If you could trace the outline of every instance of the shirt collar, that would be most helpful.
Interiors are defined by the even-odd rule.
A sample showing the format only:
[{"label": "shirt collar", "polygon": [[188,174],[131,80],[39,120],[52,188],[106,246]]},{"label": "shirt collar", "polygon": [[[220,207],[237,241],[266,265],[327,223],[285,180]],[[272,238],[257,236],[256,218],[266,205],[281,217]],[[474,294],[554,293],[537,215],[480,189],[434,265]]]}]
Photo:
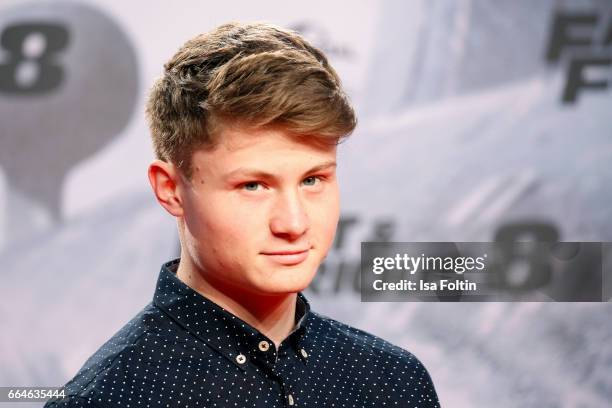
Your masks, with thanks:
[{"label": "shirt collar", "polygon": [[[273,342],[259,331],[225,309],[194,290],[179,279],[176,274],[180,257],[162,265],[158,279],[153,302],[181,326],[228,358],[239,367],[244,369],[244,364],[239,364],[235,358],[240,354],[249,355],[256,359],[262,359],[262,354],[257,352],[260,341],[266,341],[272,346]],[[297,351],[305,344],[308,327],[307,320],[311,317],[310,304],[300,291],[297,295],[296,308],[296,324],[288,337],[283,343],[289,341],[290,345]],[[265,363],[271,364],[272,360]]]}]

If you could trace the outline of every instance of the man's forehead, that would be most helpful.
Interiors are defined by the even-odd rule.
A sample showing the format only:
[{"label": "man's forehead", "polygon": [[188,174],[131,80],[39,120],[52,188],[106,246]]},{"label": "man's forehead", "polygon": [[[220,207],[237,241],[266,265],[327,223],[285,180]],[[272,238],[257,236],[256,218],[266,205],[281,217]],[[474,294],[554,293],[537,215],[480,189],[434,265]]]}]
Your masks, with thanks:
[{"label": "man's forehead", "polygon": [[324,144],[315,137],[310,139],[306,136],[297,136],[280,129],[256,129],[237,127],[232,127],[224,130],[218,137],[214,146],[205,147],[195,150],[193,154],[194,158],[205,160],[230,158],[234,156],[241,157],[242,160],[247,159],[251,152],[257,152],[258,157],[264,155],[269,159],[284,158],[275,153],[281,152],[285,155],[290,153],[296,155],[300,153],[323,157],[335,157],[337,145],[332,143]]},{"label": "man's forehead", "polygon": [[301,139],[281,130],[275,129],[264,129],[232,128],[225,131],[215,146],[196,150],[193,155],[193,163],[195,172],[221,177],[225,179],[243,176],[270,177],[293,173],[301,175],[305,173],[332,169],[336,167],[336,145],[324,145],[310,142],[306,139]]},{"label": "man's forehead", "polygon": [[230,151],[252,148],[267,144],[286,144],[296,148],[302,147],[309,150],[314,149],[328,150],[336,145],[333,143],[322,143],[322,137],[315,135],[302,135],[293,133],[279,126],[271,126],[259,128],[255,128],[242,125],[236,125],[223,128],[218,135],[214,149],[224,149]]}]

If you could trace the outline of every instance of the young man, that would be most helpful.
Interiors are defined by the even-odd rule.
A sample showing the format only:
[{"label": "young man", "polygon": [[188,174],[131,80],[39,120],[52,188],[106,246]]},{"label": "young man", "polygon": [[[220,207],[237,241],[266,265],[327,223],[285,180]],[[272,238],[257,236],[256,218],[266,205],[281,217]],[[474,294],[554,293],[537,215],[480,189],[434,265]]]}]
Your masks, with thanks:
[{"label": "young man", "polygon": [[165,66],[165,72],[153,88],[146,108],[157,158],[149,167],[148,176],[155,195],[162,207],[177,219],[182,257],[162,265],[153,301],[99,350],[66,386],[68,398],[48,403],[49,407],[333,407],[440,407],[429,373],[412,354],[372,335],[313,312],[303,293],[331,246],[339,217],[339,196],[336,175],[336,145],[354,130],[356,118],[338,77],[324,55],[294,32],[265,24],[227,24],[187,42]]}]

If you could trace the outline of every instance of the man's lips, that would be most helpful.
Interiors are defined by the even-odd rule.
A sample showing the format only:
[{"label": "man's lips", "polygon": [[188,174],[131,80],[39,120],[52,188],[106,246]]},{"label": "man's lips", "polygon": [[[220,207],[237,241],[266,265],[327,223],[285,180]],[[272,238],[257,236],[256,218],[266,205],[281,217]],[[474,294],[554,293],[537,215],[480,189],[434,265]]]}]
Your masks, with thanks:
[{"label": "man's lips", "polygon": [[278,263],[285,265],[294,265],[298,264],[302,262],[307,258],[309,253],[309,248],[304,250],[296,250],[278,251],[262,252],[262,254],[267,256],[271,260]]},{"label": "man's lips", "polygon": [[276,251],[263,252],[264,255],[288,255],[301,253],[309,250],[308,249],[307,247],[306,249],[296,250]]}]

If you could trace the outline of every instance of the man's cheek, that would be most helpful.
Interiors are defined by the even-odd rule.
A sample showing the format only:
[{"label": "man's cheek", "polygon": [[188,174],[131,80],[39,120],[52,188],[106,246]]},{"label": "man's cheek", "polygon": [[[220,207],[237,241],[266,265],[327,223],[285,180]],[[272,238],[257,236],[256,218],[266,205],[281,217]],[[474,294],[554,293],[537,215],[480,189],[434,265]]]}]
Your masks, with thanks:
[{"label": "man's cheek", "polygon": [[222,226],[224,235],[230,240],[234,241],[237,244],[246,244],[249,240],[253,240],[258,235],[266,228],[265,221],[261,215],[255,212],[251,212],[247,214],[239,214],[228,212],[219,223]]},{"label": "man's cheek", "polygon": [[240,231],[241,227],[245,228],[248,224],[248,217],[249,213],[239,206],[232,202],[225,202],[221,201],[214,206],[207,209],[203,215],[207,220],[210,227],[216,230],[223,230],[227,233],[233,231]]}]

